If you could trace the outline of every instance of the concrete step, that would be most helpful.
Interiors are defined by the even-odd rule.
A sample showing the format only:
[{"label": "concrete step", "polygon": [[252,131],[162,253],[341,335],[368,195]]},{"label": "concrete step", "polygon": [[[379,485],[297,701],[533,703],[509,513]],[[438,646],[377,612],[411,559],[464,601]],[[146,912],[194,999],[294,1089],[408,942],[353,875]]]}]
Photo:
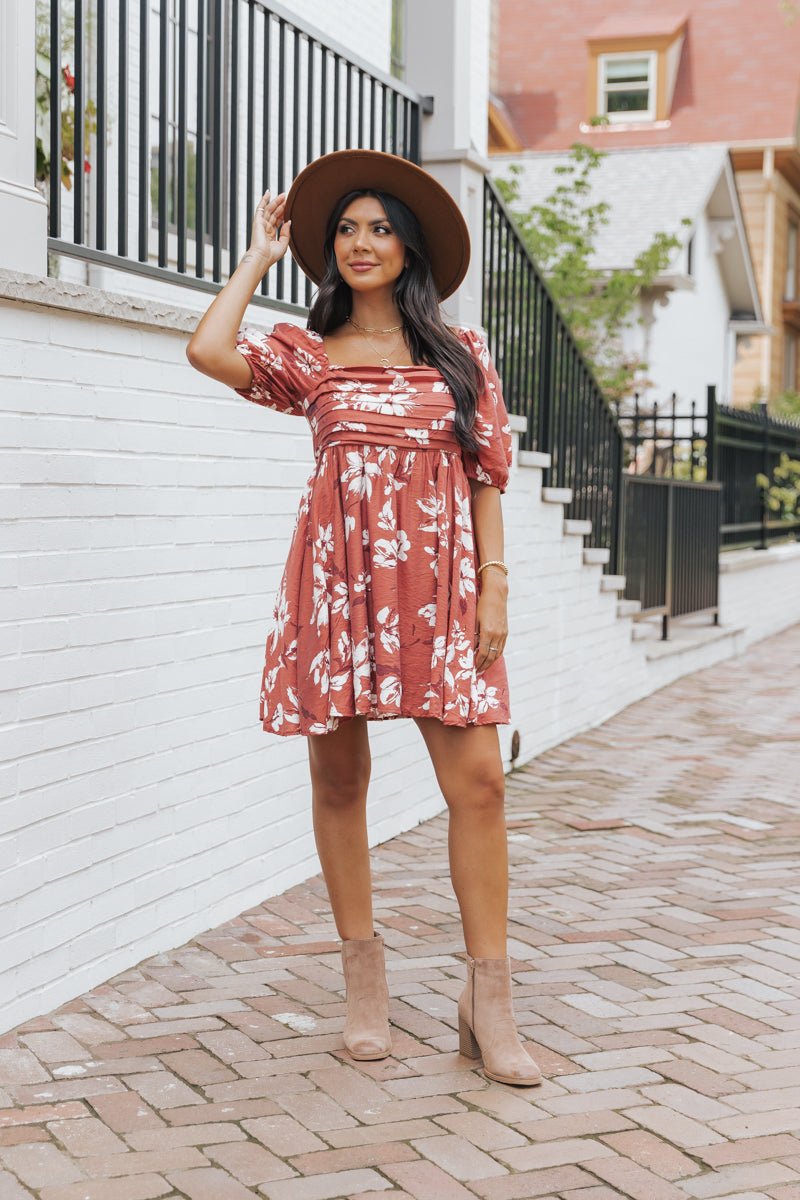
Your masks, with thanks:
[{"label": "concrete step", "polygon": [[586,547],[583,551],[583,560],[585,564],[595,564],[606,565],[610,560],[610,549],[602,547]]},{"label": "concrete step", "polygon": [[573,489],[566,487],[543,486],[541,490],[541,494],[543,502],[554,503],[569,504],[573,498]]},{"label": "concrete step", "polygon": [[696,627],[680,625],[671,625],[669,639],[665,641],[659,637],[645,650],[645,657],[649,660],[658,660],[684,654],[696,654],[698,648],[715,642],[728,642],[730,646],[729,655],[741,654],[743,647],[744,626],[714,626]]},{"label": "concrete step", "polygon": [[615,591],[624,591],[626,583],[626,577],[623,575],[608,575],[601,576],[600,581],[600,590],[604,592]]},{"label": "concrete step", "polygon": [[656,624],[648,621],[642,622],[633,622],[631,629],[631,637],[635,641],[659,640],[661,635],[661,628],[660,623]]},{"label": "concrete step", "polygon": [[617,615],[620,617],[632,616],[641,611],[641,601],[632,599],[623,599],[618,600],[617,609]]},{"label": "concrete step", "polygon": [[552,463],[552,458],[549,453],[530,450],[520,450],[518,453],[518,462],[520,466],[536,467],[542,469],[550,467]]},{"label": "concrete step", "polygon": [[566,535],[578,535],[582,536],[591,533],[592,527],[592,522],[588,519],[582,519],[566,518],[563,522],[563,533]]}]

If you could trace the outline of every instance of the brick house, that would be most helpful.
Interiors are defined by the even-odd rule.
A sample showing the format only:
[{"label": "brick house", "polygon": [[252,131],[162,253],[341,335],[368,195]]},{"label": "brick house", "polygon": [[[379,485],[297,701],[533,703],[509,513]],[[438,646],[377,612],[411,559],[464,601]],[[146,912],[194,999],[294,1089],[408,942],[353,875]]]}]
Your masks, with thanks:
[{"label": "brick house", "polygon": [[[729,148],[768,332],[740,340],[732,384],[734,402],[747,406],[754,398],[800,389],[800,303],[798,295],[800,240],[800,145],[798,125],[800,90],[800,16],[777,0],[686,0],[678,7],[665,7],[651,0],[632,0],[615,11],[599,0],[574,0],[567,8],[536,0],[494,0],[490,118],[490,153],[564,151],[577,140],[606,151],[722,144]],[[606,125],[591,124],[598,115],[609,119]]]}]

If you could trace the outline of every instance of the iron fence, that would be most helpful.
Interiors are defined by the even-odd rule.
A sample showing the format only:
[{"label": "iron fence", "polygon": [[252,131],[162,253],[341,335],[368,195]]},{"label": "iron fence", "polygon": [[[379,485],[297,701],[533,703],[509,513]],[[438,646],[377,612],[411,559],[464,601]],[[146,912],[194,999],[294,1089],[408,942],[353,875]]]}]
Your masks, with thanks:
[{"label": "iron fence", "polygon": [[702,481],[708,478],[707,446],[708,438],[708,413],[699,411],[696,401],[692,400],[688,406],[682,405],[675,392],[664,402],[643,403],[639,394],[635,393],[632,401],[615,403],[615,410],[618,422],[625,441],[624,470],[632,474],[676,478]]},{"label": "iron fence", "polygon": [[605,568],[613,573],[618,568],[621,521],[621,480],[624,444],[618,422],[589,366],[577,346],[565,320],[520,235],[494,183],[487,176],[484,186],[484,235],[482,321],[501,380],[508,410],[527,418],[527,430],[521,435],[520,448],[543,451],[551,455],[551,465],[544,474],[547,484],[572,488],[573,497],[566,511],[568,516],[592,521],[593,544],[610,549],[610,561]]},{"label": "iron fence", "polygon": [[800,532],[800,517],[781,519],[772,516],[756,477],[761,472],[770,479],[784,452],[794,459],[800,459],[800,423],[770,417],[765,404],[756,412],[716,404],[713,389],[709,389],[709,411],[714,413],[714,434],[711,455],[713,476],[724,483],[722,526],[722,548],[751,547],[765,548],[772,542],[798,536]]},{"label": "iron fence", "polygon": [[706,388],[706,409],[701,414],[693,400],[687,411],[673,394],[667,402],[645,406],[636,395],[631,405],[617,407],[618,421],[626,440],[625,470],[639,476],[645,475],[701,481],[710,478],[723,484],[721,516],[721,550],[751,546],[763,548],[775,541],[797,536],[800,525],[799,518],[780,518],[772,516],[756,478],[760,472],[770,479],[783,453],[800,460],[800,423],[770,416],[765,404],[755,411],[717,404],[715,386]]},{"label": "iron fence", "polygon": [[670,618],[707,612],[718,623],[719,605],[720,502],[722,485],[714,482],[701,483],[665,477],[625,474],[623,484],[625,518],[623,544],[620,566],[626,581],[625,598],[640,601],[640,617],[660,616],[662,620],[662,637],[667,639]]},{"label": "iron fence", "polygon": [[[268,188],[282,192],[305,164],[326,151],[354,146],[387,150],[419,162],[421,116],[426,101],[401,81],[383,73],[269,0],[38,0],[39,59],[46,57],[50,107],[39,128],[43,153],[49,153],[49,250],[59,253],[209,291],[218,289],[246,247],[257,198]],[[292,311],[309,307],[312,286],[289,257],[266,275],[255,300]],[[69,192],[61,183],[72,142],[75,165]]]}]

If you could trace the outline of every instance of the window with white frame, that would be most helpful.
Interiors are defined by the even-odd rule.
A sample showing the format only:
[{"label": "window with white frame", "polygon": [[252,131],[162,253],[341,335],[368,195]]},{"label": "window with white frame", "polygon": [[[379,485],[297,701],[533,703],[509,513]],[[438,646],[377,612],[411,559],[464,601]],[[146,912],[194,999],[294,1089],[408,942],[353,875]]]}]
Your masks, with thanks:
[{"label": "window with white frame", "polygon": [[654,120],[656,108],[656,72],[657,56],[655,52],[609,53],[600,55],[598,65],[598,111],[613,123],[632,121]]}]

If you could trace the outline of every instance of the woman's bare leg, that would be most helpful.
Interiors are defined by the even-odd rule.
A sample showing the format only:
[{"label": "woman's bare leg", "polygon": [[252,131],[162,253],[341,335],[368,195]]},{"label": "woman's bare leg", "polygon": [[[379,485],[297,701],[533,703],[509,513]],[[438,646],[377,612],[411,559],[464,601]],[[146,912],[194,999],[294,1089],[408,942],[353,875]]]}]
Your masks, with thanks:
[{"label": "woman's bare leg", "polygon": [[371,938],[373,934],[371,883],[366,817],[366,801],[371,768],[371,758],[365,717],[358,716],[342,721],[337,729],[327,734],[307,736],[312,788],[312,814],[317,849],[338,933],[341,939]]},{"label": "woman's bare leg", "polygon": [[474,958],[503,958],[507,953],[508,883],[508,849],[505,813],[505,780],[496,725],[458,727],[446,726],[436,718],[415,718],[428,748],[438,781],[449,810],[448,839],[451,879],[459,903],[467,951]]}]

